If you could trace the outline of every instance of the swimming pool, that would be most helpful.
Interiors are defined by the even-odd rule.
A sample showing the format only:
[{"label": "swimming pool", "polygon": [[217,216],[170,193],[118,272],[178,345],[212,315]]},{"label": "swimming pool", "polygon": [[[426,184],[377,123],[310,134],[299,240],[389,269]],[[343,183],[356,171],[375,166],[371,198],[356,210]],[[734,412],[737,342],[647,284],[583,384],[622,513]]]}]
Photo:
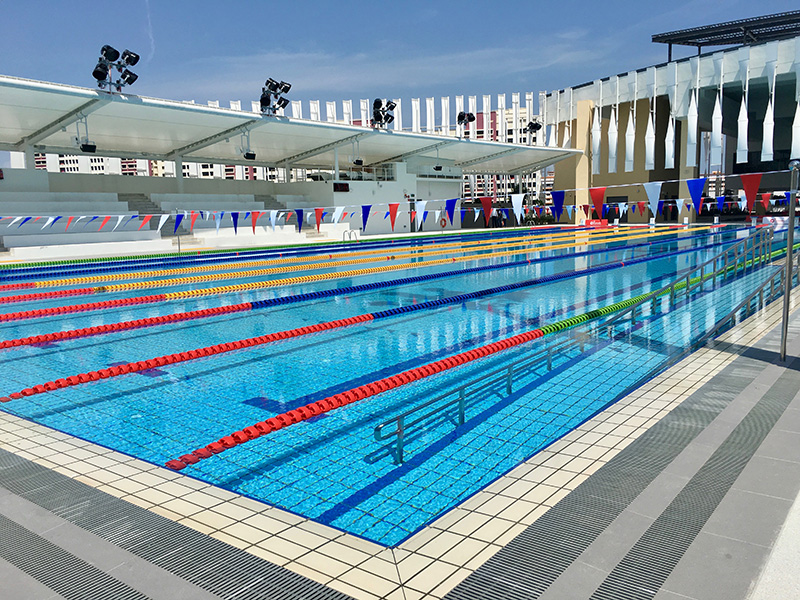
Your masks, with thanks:
[{"label": "swimming pool", "polygon": [[[436,244],[373,246],[376,259],[355,268],[376,268],[387,263],[405,269],[339,277],[346,268],[306,262],[307,273],[338,278],[230,292],[0,323],[0,337],[7,339],[307,293],[327,289],[343,291],[327,297],[181,322],[2,350],[2,394],[94,369],[354,316],[562,274],[560,279],[383,319],[57,390],[4,403],[1,409],[158,464],[236,430],[287,410],[426,363],[657,288],[678,273],[716,254],[720,246],[749,232],[725,228],[682,231],[630,232],[629,239],[581,238],[576,245],[570,234],[536,231],[489,237],[464,237],[482,245],[444,248],[447,238]],[[555,344],[569,332],[520,346],[292,426],[209,459],[185,471],[193,476],[386,545],[397,544],[425,524],[560,437],[680,353],[767,275],[758,269],[674,308],[669,317],[643,323],[634,340],[592,344],[584,353],[562,356],[550,372],[533,372],[511,398],[489,392],[475,403],[464,427],[443,434],[434,427],[409,445],[410,459],[400,466],[381,452],[372,432],[376,423],[546,343]],[[177,282],[168,289],[181,293],[219,287],[214,275],[254,269],[253,260],[285,258],[267,253],[240,257],[235,267],[227,268],[206,259],[210,281]],[[7,304],[5,312],[39,310],[85,301],[67,296]],[[102,291],[102,300],[135,298],[159,288]],[[236,284],[275,282],[286,274],[276,273],[234,279]],[[351,292],[347,288],[423,276],[430,278]],[[531,241],[547,237],[554,248],[528,255]],[[135,282],[150,282],[165,277],[127,273]],[[46,290],[81,289],[87,282],[72,282]],[[70,278],[62,271],[50,277]]]}]

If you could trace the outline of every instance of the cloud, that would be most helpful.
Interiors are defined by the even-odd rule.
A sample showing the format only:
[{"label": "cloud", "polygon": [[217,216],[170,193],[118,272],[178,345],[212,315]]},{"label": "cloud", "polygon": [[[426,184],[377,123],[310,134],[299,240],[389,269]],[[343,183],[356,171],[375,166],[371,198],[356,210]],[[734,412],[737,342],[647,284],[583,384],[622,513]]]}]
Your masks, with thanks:
[{"label": "cloud", "polygon": [[149,0],[145,0],[145,4],[146,12],[147,23],[146,32],[148,36],[150,44],[150,51],[145,59],[145,63],[148,63],[154,58],[156,50],[151,17],[151,13]]}]

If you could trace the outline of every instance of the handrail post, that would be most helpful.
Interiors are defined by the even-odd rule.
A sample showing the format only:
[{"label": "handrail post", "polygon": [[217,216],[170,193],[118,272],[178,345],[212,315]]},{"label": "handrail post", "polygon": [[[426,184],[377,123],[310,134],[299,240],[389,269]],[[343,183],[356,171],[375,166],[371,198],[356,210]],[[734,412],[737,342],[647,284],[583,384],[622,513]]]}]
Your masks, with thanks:
[{"label": "handrail post", "polygon": [[509,366],[508,369],[506,384],[506,390],[508,395],[511,395],[513,391],[512,388],[512,382],[513,366]]},{"label": "handrail post", "polygon": [[465,424],[465,392],[464,387],[459,388],[458,415],[458,422],[459,426]]},{"label": "handrail post", "polygon": [[548,371],[552,370],[552,358],[551,349],[552,348],[548,347],[547,352],[547,369]]},{"label": "handrail post", "polygon": [[403,415],[400,415],[397,419],[398,426],[397,427],[397,437],[396,448],[397,460],[398,464],[403,464],[404,460],[404,432],[405,426],[404,421],[405,419]]}]

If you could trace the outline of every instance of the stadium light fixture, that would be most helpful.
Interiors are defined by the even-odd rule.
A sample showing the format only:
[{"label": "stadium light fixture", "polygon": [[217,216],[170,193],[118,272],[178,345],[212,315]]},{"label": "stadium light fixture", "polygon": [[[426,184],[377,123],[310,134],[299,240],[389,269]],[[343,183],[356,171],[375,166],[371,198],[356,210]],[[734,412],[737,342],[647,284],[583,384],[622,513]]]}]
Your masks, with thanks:
[{"label": "stadium light fixture", "polygon": [[[108,87],[109,91],[114,91],[121,92],[122,88],[127,85],[131,85],[138,79],[138,75],[130,71],[127,67],[136,65],[140,57],[138,54],[127,49],[120,55],[119,51],[109,45],[105,45],[101,48],[100,56],[92,74],[101,90]],[[114,81],[112,75],[115,68],[120,76]]]},{"label": "stadium light fixture", "polygon": [[260,101],[260,105],[262,114],[275,115],[278,110],[284,109],[289,105],[290,101],[281,95],[288,93],[291,89],[292,85],[284,81],[279,82],[272,78],[268,78],[263,86]]},{"label": "stadium light fixture", "polygon": [[474,113],[461,111],[457,116],[457,125],[464,125],[475,121],[476,119]]},{"label": "stadium light fixture", "polygon": [[384,127],[394,121],[394,116],[392,112],[396,107],[396,103],[391,101],[386,101],[377,97],[373,102],[373,112],[372,127]]}]

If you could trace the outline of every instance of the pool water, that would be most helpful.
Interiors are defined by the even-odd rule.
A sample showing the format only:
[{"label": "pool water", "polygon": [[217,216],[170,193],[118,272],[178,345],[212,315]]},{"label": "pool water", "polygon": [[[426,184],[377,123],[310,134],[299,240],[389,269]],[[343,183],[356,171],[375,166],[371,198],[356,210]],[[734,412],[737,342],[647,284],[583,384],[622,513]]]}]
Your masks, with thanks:
[{"label": "pool water", "polygon": [[[676,232],[666,236],[526,253],[526,242],[512,240],[500,248],[452,251],[449,255],[468,261],[261,290],[0,323],[1,340],[391,279],[447,272],[453,276],[228,315],[1,351],[0,396],[69,375],[129,362],[567,272],[575,272],[568,278],[473,300],[208,357],[23,398],[2,405],[1,409],[159,465],[260,420],[369,382],[658,288],[679,274],[719,253],[720,247],[748,233],[747,229]],[[375,425],[454,387],[549,345],[559,345],[575,334],[571,330],[526,344],[331,412],[239,446],[189,468],[184,473],[385,545],[394,545],[560,437],[679,356],[770,274],[762,268],[700,293],[666,313],[642,322],[630,337],[612,340],[593,339],[585,348],[556,355],[551,369],[533,369],[515,383],[513,394],[491,389],[470,404],[463,427],[443,419],[407,443],[407,460],[401,466],[372,435]],[[99,296],[28,301],[1,307],[6,312],[96,301]],[[587,275],[580,270],[637,259],[649,260]],[[458,274],[460,269],[522,261],[519,266]],[[212,280],[169,287],[170,291],[200,289],[221,284]],[[158,293],[148,289],[102,295],[102,300]],[[232,284],[284,277],[277,275],[238,278]],[[417,248],[420,256],[404,260],[408,266],[427,257],[426,248]],[[308,273],[335,272],[310,263]],[[146,276],[136,281],[159,280],[164,276]],[[240,271],[251,268],[243,258]],[[394,247],[386,255],[402,253]]]}]

